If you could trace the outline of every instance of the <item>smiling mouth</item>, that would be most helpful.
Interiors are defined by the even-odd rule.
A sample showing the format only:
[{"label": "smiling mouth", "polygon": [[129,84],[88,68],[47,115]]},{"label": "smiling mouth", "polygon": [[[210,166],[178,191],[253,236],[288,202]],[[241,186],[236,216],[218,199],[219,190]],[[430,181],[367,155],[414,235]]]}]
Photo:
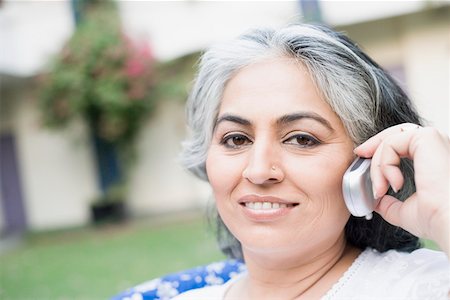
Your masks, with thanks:
[{"label": "smiling mouth", "polygon": [[272,210],[295,207],[300,204],[296,203],[288,203],[268,202],[246,202],[244,203],[240,203],[240,205],[253,210],[263,210],[261,211],[268,210]]},{"label": "smiling mouth", "polygon": [[287,200],[278,197],[254,195],[250,194],[251,195],[246,195],[239,199],[238,202],[242,209],[244,216],[251,221],[259,223],[260,222],[274,222],[278,220],[283,217],[288,216],[291,212],[296,211],[295,207],[299,206],[301,203]]}]

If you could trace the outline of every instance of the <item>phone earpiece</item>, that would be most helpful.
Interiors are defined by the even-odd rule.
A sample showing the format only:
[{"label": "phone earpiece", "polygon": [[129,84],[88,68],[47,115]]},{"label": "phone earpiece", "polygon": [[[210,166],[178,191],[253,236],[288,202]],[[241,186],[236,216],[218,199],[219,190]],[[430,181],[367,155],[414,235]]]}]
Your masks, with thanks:
[{"label": "phone earpiece", "polygon": [[364,216],[368,221],[373,217],[372,213],[377,204],[377,199],[373,198],[372,188],[372,184],[370,176],[370,171],[371,159],[357,158],[350,166],[344,174],[342,187],[343,191],[344,200],[348,209],[353,216],[360,217]]}]

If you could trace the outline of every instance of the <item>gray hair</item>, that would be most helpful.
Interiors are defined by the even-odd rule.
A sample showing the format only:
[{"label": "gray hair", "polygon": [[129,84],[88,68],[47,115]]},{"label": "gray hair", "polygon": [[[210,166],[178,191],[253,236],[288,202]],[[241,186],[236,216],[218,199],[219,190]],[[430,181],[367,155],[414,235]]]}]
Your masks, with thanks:
[{"label": "gray hair", "polygon": [[[196,80],[187,102],[187,121],[190,131],[190,137],[183,143],[182,162],[186,168],[203,180],[207,180],[206,167],[206,159],[223,93],[227,83],[239,70],[253,63],[272,57],[286,57],[305,66],[322,97],[331,107],[341,119],[350,137],[357,146],[376,133],[392,125],[405,122],[421,123],[419,118],[411,102],[406,95],[390,76],[344,35],[336,32],[324,26],[297,24],[278,29],[254,29],[228,42],[214,46],[204,53],[201,59]],[[415,190],[411,174],[406,176],[406,183],[402,190],[402,195],[395,195],[404,199]],[[412,168],[407,166],[406,169],[412,172]]]}]

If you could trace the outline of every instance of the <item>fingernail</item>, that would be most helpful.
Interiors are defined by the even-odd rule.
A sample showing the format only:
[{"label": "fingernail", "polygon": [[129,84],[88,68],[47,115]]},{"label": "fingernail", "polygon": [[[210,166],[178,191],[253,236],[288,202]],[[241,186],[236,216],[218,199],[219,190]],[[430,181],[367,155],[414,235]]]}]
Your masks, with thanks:
[{"label": "fingernail", "polygon": [[372,189],[374,199],[378,199],[379,198],[376,192],[375,188],[373,188],[373,191]]},{"label": "fingernail", "polygon": [[391,187],[394,192],[394,193],[398,193],[398,189],[397,189],[393,186],[391,184]]}]

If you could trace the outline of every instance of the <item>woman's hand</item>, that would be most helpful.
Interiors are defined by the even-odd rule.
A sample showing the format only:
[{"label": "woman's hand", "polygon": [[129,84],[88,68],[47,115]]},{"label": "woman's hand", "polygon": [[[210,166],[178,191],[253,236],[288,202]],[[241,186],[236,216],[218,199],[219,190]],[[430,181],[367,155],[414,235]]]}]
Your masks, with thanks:
[{"label": "woman's hand", "polygon": [[[449,194],[450,178],[449,174],[450,160],[450,138],[431,127],[421,127],[415,124],[405,123],[388,128],[377,134],[355,149],[355,154],[367,158],[372,157],[371,174],[375,198],[381,198],[376,210],[385,220],[394,225],[399,226],[417,236],[433,240],[438,243],[441,249],[450,257],[450,217]],[[400,190],[405,182],[399,168],[400,160],[403,156],[413,160],[415,173],[414,178],[416,186],[416,192],[403,202],[389,195],[385,195],[390,185],[394,191]]]}]

